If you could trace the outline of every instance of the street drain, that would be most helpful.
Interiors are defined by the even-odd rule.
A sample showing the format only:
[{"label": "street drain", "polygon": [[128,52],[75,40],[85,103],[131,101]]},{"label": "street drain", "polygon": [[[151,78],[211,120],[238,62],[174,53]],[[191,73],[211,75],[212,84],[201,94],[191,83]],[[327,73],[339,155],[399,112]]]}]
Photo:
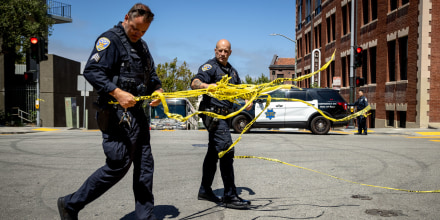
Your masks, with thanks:
[{"label": "street drain", "polygon": [[208,147],[208,144],[194,144],[191,146],[196,147]]},{"label": "street drain", "polygon": [[359,195],[352,195],[352,198],[354,198],[362,200],[372,200],[372,197]]},{"label": "street drain", "polygon": [[369,209],[365,211],[367,214],[372,215],[384,217],[402,216],[407,216],[403,214],[401,210],[389,210],[373,209]]}]

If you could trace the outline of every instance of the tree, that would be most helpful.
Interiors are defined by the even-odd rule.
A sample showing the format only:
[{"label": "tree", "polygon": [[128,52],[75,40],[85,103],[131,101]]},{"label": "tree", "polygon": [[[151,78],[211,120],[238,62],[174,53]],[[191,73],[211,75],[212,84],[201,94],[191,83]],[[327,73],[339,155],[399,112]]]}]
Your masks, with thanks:
[{"label": "tree", "polygon": [[47,7],[44,0],[3,0],[0,6],[0,39],[0,45],[1,43],[0,53],[5,55],[12,54],[19,54],[25,52],[30,45],[29,38],[32,36],[46,36],[50,35],[52,25],[54,24],[54,20],[47,16]]},{"label": "tree", "polygon": [[177,57],[172,62],[163,64],[158,64],[157,67],[156,72],[160,79],[162,83],[162,87],[165,92],[173,92],[178,91],[189,90],[190,88],[191,79],[194,77],[194,74],[190,71],[185,61],[179,68],[177,65]]},{"label": "tree", "polygon": [[254,80],[251,76],[247,75],[246,74],[245,79],[244,83],[249,84],[261,84],[270,82],[270,79],[262,73],[261,73],[260,77],[259,77],[255,79]]}]

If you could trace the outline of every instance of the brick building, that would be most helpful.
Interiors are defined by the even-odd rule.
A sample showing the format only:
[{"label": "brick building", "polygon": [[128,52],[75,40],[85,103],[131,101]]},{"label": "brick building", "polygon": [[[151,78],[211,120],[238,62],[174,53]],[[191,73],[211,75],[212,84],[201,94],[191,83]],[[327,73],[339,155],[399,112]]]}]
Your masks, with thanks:
[{"label": "brick building", "polygon": [[[336,51],[335,61],[320,75],[321,87],[334,87],[333,82],[334,78],[340,80],[340,92],[348,102],[350,94],[350,60],[351,52],[350,48],[351,40],[351,4],[357,1],[356,14],[356,44],[363,48],[362,66],[355,71],[355,76],[364,78],[366,83],[355,90],[364,90],[372,108],[368,123],[369,127],[400,127],[415,128],[440,127],[440,99],[438,95],[440,91],[440,52],[435,49],[440,49],[440,1],[422,0],[296,0],[297,76],[311,73],[312,50],[317,49],[321,50],[321,64],[329,61],[334,51]],[[312,82],[301,82],[299,87],[309,87]]]},{"label": "brick building", "polygon": [[[275,54],[271,62],[269,67],[270,73],[270,81],[272,81],[278,78],[295,78],[295,58],[283,58],[277,57],[279,56]],[[290,82],[283,82],[286,84],[292,84],[293,82],[288,81]]]}]

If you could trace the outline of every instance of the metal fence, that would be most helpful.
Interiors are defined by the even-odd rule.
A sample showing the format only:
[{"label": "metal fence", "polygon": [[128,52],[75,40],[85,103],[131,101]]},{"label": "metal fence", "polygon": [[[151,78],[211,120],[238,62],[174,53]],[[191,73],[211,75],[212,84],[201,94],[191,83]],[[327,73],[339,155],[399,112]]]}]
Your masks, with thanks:
[{"label": "metal fence", "polygon": [[[35,122],[36,120],[36,110],[35,103],[37,95],[36,90],[36,84],[34,83],[30,83],[32,84],[21,85],[11,88],[8,89],[8,100],[10,97],[11,106],[12,106],[14,110],[13,114],[18,114],[22,116],[22,117],[26,117],[25,121],[30,121]],[[24,113],[20,112],[22,111],[26,112]]]},{"label": "metal fence", "polygon": [[47,13],[51,15],[55,15],[63,17],[71,18],[71,5],[60,2],[49,0],[47,0]]}]

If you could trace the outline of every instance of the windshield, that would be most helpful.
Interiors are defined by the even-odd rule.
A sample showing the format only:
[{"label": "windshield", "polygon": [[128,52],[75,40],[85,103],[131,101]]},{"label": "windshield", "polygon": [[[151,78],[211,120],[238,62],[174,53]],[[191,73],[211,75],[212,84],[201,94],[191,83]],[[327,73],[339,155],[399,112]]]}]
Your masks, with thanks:
[{"label": "windshield", "polygon": [[[160,119],[167,118],[166,114],[164,112],[164,108],[162,104],[157,105],[159,106],[153,107],[152,106],[151,114],[151,118],[154,119]],[[169,111],[170,113],[174,113],[182,115],[184,117],[186,117],[186,110],[185,105],[172,105],[168,104]]]}]

